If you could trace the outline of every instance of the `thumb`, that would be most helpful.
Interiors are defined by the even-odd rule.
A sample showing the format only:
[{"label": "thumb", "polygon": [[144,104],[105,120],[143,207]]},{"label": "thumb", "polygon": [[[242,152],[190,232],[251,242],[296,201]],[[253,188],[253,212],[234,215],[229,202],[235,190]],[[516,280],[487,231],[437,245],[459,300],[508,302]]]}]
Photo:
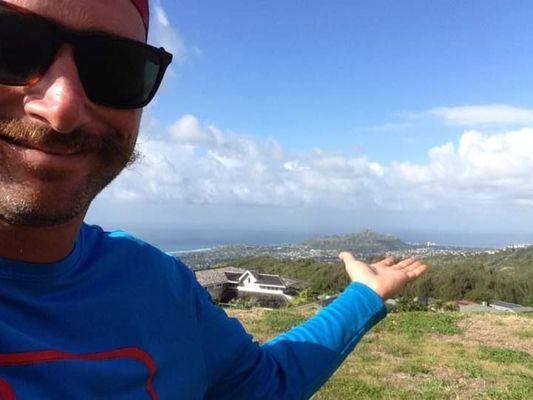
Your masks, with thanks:
[{"label": "thumb", "polygon": [[373,276],[374,274],[371,268],[365,263],[358,260],[354,257],[352,253],[348,252],[343,252],[339,254],[339,258],[344,262],[346,270],[352,282],[366,281],[366,278]]},{"label": "thumb", "polygon": [[354,257],[352,253],[344,251],[339,254],[339,258],[346,264],[350,262],[357,262],[356,258]]}]

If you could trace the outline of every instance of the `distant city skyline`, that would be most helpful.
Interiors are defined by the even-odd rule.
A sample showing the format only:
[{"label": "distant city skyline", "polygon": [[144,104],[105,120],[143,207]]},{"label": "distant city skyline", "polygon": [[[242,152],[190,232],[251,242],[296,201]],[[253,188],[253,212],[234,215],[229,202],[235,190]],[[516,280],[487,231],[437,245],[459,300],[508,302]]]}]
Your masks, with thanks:
[{"label": "distant city skyline", "polygon": [[226,2],[154,0],[149,42],[172,50],[176,59],[156,101],[146,109],[138,145],[143,158],[100,195],[86,220],[109,228],[142,226],[146,228],[182,227],[186,229],[253,229],[320,232],[353,231],[366,228],[387,232],[403,230],[515,234],[533,233],[533,100],[529,88],[533,88],[533,73],[530,65],[533,52],[533,30],[528,17],[533,11],[533,4],[473,1],[469,2],[386,1],[312,0],[253,2],[242,0]]}]

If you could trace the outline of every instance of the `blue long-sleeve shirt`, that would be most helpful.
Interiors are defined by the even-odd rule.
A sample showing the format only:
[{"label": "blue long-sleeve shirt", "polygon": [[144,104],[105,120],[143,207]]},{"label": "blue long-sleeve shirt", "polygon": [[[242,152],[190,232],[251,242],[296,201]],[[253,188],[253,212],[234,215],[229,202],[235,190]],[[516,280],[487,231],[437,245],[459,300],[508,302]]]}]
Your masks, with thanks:
[{"label": "blue long-sleeve shirt", "polygon": [[99,227],[84,225],[71,254],[64,261],[47,265],[30,264],[0,259],[0,399],[213,399],[308,399],[338,367],[365,333],[386,314],[384,303],[377,294],[363,284],[351,284],[336,301],[305,323],[263,345],[255,343],[238,321],[227,317],[223,310],[213,305],[208,294],[196,281],[190,270],[176,259],[122,232],[105,233]]}]

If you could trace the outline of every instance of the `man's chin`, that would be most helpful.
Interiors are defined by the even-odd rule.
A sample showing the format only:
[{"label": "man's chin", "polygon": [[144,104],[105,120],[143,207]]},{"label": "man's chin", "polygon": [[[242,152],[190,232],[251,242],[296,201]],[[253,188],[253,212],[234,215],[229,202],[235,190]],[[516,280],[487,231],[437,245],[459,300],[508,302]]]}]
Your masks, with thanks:
[{"label": "man's chin", "polygon": [[0,187],[0,220],[10,225],[24,227],[31,227],[35,228],[60,226],[75,220],[83,218],[93,197],[92,193],[82,191],[74,192],[67,190],[67,188],[52,190],[38,190],[34,187],[16,188],[20,190],[10,190],[4,186],[3,191]]},{"label": "man's chin", "polygon": [[74,215],[72,214],[61,213],[53,214],[47,214],[35,212],[36,213],[2,213],[0,210],[0,221],[11,226],[17,227],[34,228],[51,228],[65,225],[76,220],[82,220],[84,213]]},{"label": "man's chin", "polygon": [[43,201],[37,198],[27,199],[23,199],[19,198],[17,203],[12,202],[9,204],[0,204],[0,220],[10,225],[15,226],[33,228],[53,227],[64,225],[75,220],[82,220],[88,208],[87,200],[83,199],[73,200],[67,202],[47,199],[49,201]]}]

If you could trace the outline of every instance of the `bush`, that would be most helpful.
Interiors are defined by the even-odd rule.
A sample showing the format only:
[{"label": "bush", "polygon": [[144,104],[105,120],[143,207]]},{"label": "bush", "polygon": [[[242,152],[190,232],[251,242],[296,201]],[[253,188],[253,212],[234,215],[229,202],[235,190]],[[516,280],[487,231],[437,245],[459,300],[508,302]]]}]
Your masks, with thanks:
[{"label": "bush", "polygon": [[395,312],[400,312],[423,311],[428,311],[428,307],[422,303],[416,298],[401,297],[397,300]]},{"label": "bush", "polygon": [[311,303],[314,300],[312,295],[310,289],[306,289],[302,291],[298,294],[298,296],[288,305],[291,307],[295,307]]},{"label": "bush", "polygon": [[455,312],[460,310],[460,309],[457,303],[452,301],[452,302],[445,302],[442,308],[443,311]]},{"label": "bush", "polygon": [[249,297],[247,298],[237,298],[233,300],[228,304],[230,308],[241,309],[250,309],[259,306],[259,302],[257,298],[253,297]]}]

